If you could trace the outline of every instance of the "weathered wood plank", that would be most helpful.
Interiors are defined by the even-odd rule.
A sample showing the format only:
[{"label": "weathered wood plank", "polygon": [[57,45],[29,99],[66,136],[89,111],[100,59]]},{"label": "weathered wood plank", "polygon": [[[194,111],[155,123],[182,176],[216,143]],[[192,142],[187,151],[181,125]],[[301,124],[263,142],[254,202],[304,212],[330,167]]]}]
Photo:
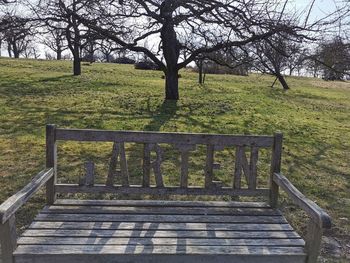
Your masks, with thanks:
[{"label": "weathered wood plank", "polygon": [[56,139],[59,140],[88,141],[99,141],[120,142],[151,143],[164,143],[173,144],[179,142],[190,144],[216,145],[219,146],[247,146],[254,145],[257,147],[271,147],[273,144],[273,137],[269,136],[252,136],[230,135],[205,134],[187,133],[171,133],[149,132],[125,131],[109,131],[93,130],[61,129],[56,129]]},{"label": "weathered wood plank", "polygon": [[314,202],[307,198],[293,185],[291,183],[286,177],[280,174],[276,173],[273,176],[274,182],[284,190],[296,205],[297,205],[306,212],[309,216],[313,218],[314,222],[321,228],[331,228],[331,219],[329,215]]},{"label": "weathered wood plank", "polygon": [[3,223],[0,223],[0,248],[1,250],[0,257],[4,263],[13,263],[13,253],[16,247],[17,247],[17,243],[16,224],[15,216],[14,214],[10,216],[10,218]]},{"label": "weathered wood plank", "polygon": [[[167,250],[164,254],[158,253],[139,253],[143,250],[143,246],[129,246],[128,251],[139,251],[137,254],[112,252],[113,248],[107,253],[103,252],[75,253],[56,253],[50,250],[48,254],[34,254],[35,251],[27,250],[20,250],[16,257],[16,263],[43,263],[52,262],[53,258],[55,263],[79,263],[83,262],[106,263],[115,263],[117,258],[119,263],[141,262],[148,263],[157,263],[161,262],[174,263],[192,263],[196,262],[207,263],[217,262],[224,263],[257,263],[255,262],[264,263],[305,263],[305,254],[302,254],[302,249],[299,248],[299,251],[294,250],[290,250],[284,254],[271,254],[273,251],[269,254],[264,256],[257,253],[248,253],[247,250],[239,250],[243,253],[238,253],[238,249],[235,255],[231,249],[231,254],[223,254],[197,253],[186,253],[186,248],[183,246],[177,246],[179,253],[170,254]],[[46,247],[42,247],[38,249],[46,249]],[[299,252],[294,254],[290,252]],[[263,246],[260,250],[264,250]]]},{"label": "weathered wood plank", "polygon": [[155,177],[156,185],[158,188],[164,188],[163,176],[162,175],[161,169],[162,157],[163,155],[161,147],[157,144],[155,144],[154,147],[154,149],[156,153],[156,159],[152,164],[154,172]]},{"label": "weathered wood plank", "polygon": [[150,182],[151,164],[151,145],[149,144],[144,144],[143,159],[143,187],[145,187],[145,188],[150,186]]},{"label": "weathered wood plank", "polygon": [[90,221],[103,222],[156,222],[163,223],[161,222],[186,223],[190,222],[199,223],[268,223],[287,223],[284,217],[280,216],[247,216],[209,215],[205,216],[201,215],[135,215],[101,214],[40,214],[34,219],[37,221],[63,221],[86,222]]},{"label": "weathered wood plank", "polygon": [[273,178],[274,177],[274,173],[278,173],[282,170],[281,169],[282,147],[283,135],[282,133],[276,133],[274,137],[272,153],[270,172],[270,197],[269,195],[270,203],[271,207],[277,207],[278,201],[279,188]]},{"label": "weathered wood plank", "polygon": [[0,206],[0,223],[5,223],[11,216],[15,214],[16,211],[28,201],[30,197],[34,195],[37,191],[53,177],[54,173],[54,169],[52,168],[50,169],[46,169],[42,171],[34,177],[32,181],[21,190],[9,198],[4,202]]},{"label": "weathered wood plank", "polygon": [[[116,175],[121,177],[121,184],[126,187],[129,186],[129,176],[128,167],[124,143],[120,143],[114,142],[112,152],[108,174],[106,184],[108,186],[113,186],[114,184],[115,179]],[[119,161],[120,165],[120,170],[117,171],[117,167]]]},{"label": "weathered wood plank", "polygon": [[293,231],[293,228],[288,224],[257,224],[251,223],[247,224],[235,223],[159,223],[157,224],[145,222],[138,222],[134,223],[130,222],[99,222],[97,225],[96,222],[56,222],[34,221],[29,227],[28,229],[57,229],[94,230],[102,229],[109,230],[168,230],[172,231],[181,230],[215,231],[219,230],[232,231]]},{"label": "weathered wood plank", "polygon": [[15,255],[24,254],[63,254],[67,253],[72,254],[88,254],[92,253],[107,254],[111,253],[116,254],[184,254],[182,253],[191,254],[242,254],[246,255],[250,254],[267,255],[289,255],[296,254],[305,255],[302,247],[274,247],[260,246],[256,247],[238,246],[188,246],[184,245],[168,246],[152,246],[154,245],[145,246],[141,245],[139,249],[130,249],[130,246],[126,245],[125,246],[111,245],[75,246],[63,245],[52,246],[38,245],[21,245],[16,251]]},{"label": "weathered wood plank", "polygon": [[86,173],[85,182],[86,187],[87,186],[93,186],[95,181],[95,174],[94,176],[95,164],[92,162],[90,161],[85,164]]},{"label": "weathered wood plank", "polygon": [[180,183],[180,187],[185,188],[189,187],[188,186],[188,177],[189,165],[189,161],[190,151],[194,151],[196,148],[196,146],[195,145],[177,144],[174,146],[180,151],[181,155],[181,172]]},{"label": "weathered wood plank", "polygon": [[217,188],[207,189],[199,187],[190,187],[186,188],[172,187],[147,187],[135,186],[125,187],[118,185],[112,187],[103,185],[96,185],[92,187],[81,186],[72,184],[56,184],[55,189],[57,193],[108,193],[131,194],[141,194],[162,196],[173,195],[204,195],[219,196],[223,195],[238,196],[269,196],[269,189],[263,188],[254,190],[246,189],[233,189],[230,187]]},{"label": "weathered wood plank", "polygon": [[307,263],[316,263],[320,252],[323,230],[317,223],[312,220],[310,220],[308,225],[306,243],[306,250],[308,255],[307,258]]},{"label": "weathered wood plank", "polygon": [[242,157],[244,153],[244,148],[240,146],[239,146],[237,147],[236,148],[236,153],[235,158],[236,156],[235,164],[234,177],[233,184],[233,188],[236,189],[241,189],[241,184],[242,166],[242,161],[243,163]]},{"label": "weathered wood plank", "polygon": [[78,237],[23,237],[18,240],[18,245],[97,245],[101,244],[108,245],[149,245],[151,244],[157,246],[163,245],[165,246],[170,245],[185,244],[191,246],[265,246],[272,247],[270,246],[287,247],[304,247],[305,243],[303,239],[278,239],[274,238],[244,239],[228,239],[186,238],[178,237],[168,238],[145,237],[143,238],[129,238],[101,237],[103,238],[85,237],[82,238]]},{"label": "weathered wood plank", "polygon": [[147,230],[143,231],[127,230],[73,230],[57,229],[53,230],[41,229],[28,229],[22,235],[22,237],[88,237],[92,238],[96,237],[133,238],[149,237],[156,238],[196,238],[219,239],[267,239],[271,238],[280,239],[300,239],[300,236],[294,232],[290,231],[250,231],[185,231],[153,230],[150,232]]},{"label": "weathered wood plank", "polygon": [[151,206],[170,207],[220,207],[243,208],[270,208],[269,204],[262,202],[248,202],[226,201],[182,201],[160,200],[88,200],[66,199],[58,199],[55,203],[55,205],[61,205],[98,206],[136,206],[147,207]]},{"label": "weathered wood plank", "polygon": [[258,160],[259,148],[254,146],[251,149],[250,162],[250,166],[249,183],[248,188],[251,189],[256,189],[257,185],[257,164]]},{"label": "weathered wood plank", "polygon": [[113,145],[111,158],[110,160],[108,174],[106,184],[108,186],[113,186],[115,181],[117,164],[119,154],[120,150],[119,143],[114,142]]},{"label": "weathered wood plank", "polygon": [[57,130],[55,125],[47,125],[46,128],[46,168],[48,169],[53,168],[53,176],[47,181],[46,186],[46,200],[47,204],[52,204],[55,202],[57,195],[55,191],[55,185],[57,182],[57,153],[56,132]]},{"label": "weathered wood plank", "polygon": [[46,207],[40,213],[61,213],[66,214],[70,213],[89,214],[153,214],[166,215],[164,214],[191,215],[252,215],[281,215],[280,211],[272,209],[260,208],[214,208],[186,207],[188,208],[182,207],[126,207],[86,206],[52,206]]},{"label": "weathered wood plank", "polygon": [[213,182],[214,176],[213,172],[214,156],[214,145],[207,145],[206,157],[205,176],[205,188],[208,189],[212,188],[213,186]]}]

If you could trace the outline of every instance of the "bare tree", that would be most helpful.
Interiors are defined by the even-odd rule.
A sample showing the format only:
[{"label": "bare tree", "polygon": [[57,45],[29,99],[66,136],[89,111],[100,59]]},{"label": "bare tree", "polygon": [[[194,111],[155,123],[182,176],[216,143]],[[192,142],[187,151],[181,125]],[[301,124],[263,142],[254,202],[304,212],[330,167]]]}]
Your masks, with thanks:
[{"label": "bare tree", "polygon": [[60,29],[64,33],[65,39],[67,42],[68,49],[71,51],[73,58],[73,75],[81,75],[81,56],[82,50],[84,46],[84,39],[86,30],[73,14],[79,14],[83,7],[84,7],[82,1],[78,0],[41,0],[33,6],[33,10],[36,14],[38,19],[47,25],[47,24],[56,23],[60,25],[59,31]]},{"label": "bare tree", "polygon": [[35,28],[33,24],[28,19],[24,18],[12,13],[7,13],[1,17],[0,26],[0,32],[1,30],[3,40],[7,42],[7,48],[9,57],[19,58],[20,55],[25,51],[29,44],[32,40],[32,38],[35,34]]},{"label": "bare tree", "polygon": [[[202,55],[214,52],[223,49],[233,47],[241,47],[270,38],[280,32],[293,35],[302,35],[304,28],[286,21],[284,17],[284,7],[279,5],[276,1],[264,0],[236,1],[220,0],[118,0],[112,0],[90,1],[86,0],[84,5],[86,9],[84,14],[80,14],[70,6],[65,7],[76,19],[87,27],[131,51],[143,53],[163,70],[165,74],[165,98],[175,100],[179,99],[178,82],[178,71]],[[194,38],[199,44],[195,47],[186,45],[188,37]],[[147,48],[142,45],[147,40],[157,43],[156,48]],[[131,32],[134,37],[129,38]]]},{"label": "bare tree", "polygon": [[258,43],[255,43],[252,50],[256,57],[256,62],[253,64],[258,71],[275,76],[276,78],[272,85],[272,88],[278,80],[281,84],[284,90],[288,90],[289,86],[284,77],[283,72],[288,68],[289,64],[289,59],[292,55],[294,51],[294,47],[293,42],[289,41],[289,39],[282,35],[278,35],[270,39],[267,39]]},{"label": "bare tree", "polygon": [[43,42],[49,49],[56,53],[56,59],[61,61],[62,57],[62,53],[69,48],[68,47],[67,43],[65,36],[65,27],[64,29],[61,23],[47,23],[46,29],[47,31],[44,37]]}]

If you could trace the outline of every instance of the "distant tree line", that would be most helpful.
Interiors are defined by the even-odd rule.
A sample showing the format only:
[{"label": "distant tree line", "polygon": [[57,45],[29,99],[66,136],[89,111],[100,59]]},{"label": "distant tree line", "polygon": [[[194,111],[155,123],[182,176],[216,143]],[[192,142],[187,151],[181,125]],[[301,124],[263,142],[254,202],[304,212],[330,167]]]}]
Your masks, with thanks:
[{"label": "distant tree line", "polygon": [[[340,80],[348,77],[350,69],[350,52],[349,31],[332,33],[332,37],[320,37],[320,32],[324,33],[328,26],[344,19],[349,12],[348,8],[337,12],[326,19],[309,22],[314,0],[303,15],[286,11],[289,1],[258,0],[242,1],[214,0],[83,0],[24,0],[20,1],[0,0],[0,49],[7,50],[8,56],[16,58],[23,57],[39,58],[40,54],[47,59],[73,59],[73,75],[81,75],[81,61],[92,63],[98,61],[132,64],[137,63],[136,68],[162,70],[165,77],[165,98],[175,100],[179,98],[178,80],[180,69],[194,65],[199,74],[198,83],[204,83],[206,74],[214,73],[247,75],[250,71],[273,75],[276,79],[272,86],[278,81],[285,90],[290,89],[284,75],[302,75],[309,74],[329,80]],[[39,49],[38,44],[47,46],[44,55]],[[349,26],[346,21],[342,28]]]}]

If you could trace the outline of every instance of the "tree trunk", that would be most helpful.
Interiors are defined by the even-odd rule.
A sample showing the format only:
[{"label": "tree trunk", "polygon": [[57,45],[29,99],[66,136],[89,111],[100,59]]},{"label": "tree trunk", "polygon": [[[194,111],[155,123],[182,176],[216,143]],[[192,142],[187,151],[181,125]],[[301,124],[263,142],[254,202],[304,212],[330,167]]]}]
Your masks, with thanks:
[{"label": "tree trunk", "polygon": [[201,85],[204,83],[203,74],[203,60],[199,60],[198,64],[199,78],[198,80]]},{"label": "tree trunk", "polygon": [[165,84],[166,88],[166,100],[177,100],[179,99],[178,82],[178,70],[173,68],[168,68],[167,72],[165,73],[166,75],[165,81],[167,82]]},{"label": "tree trunk", "polygon": [[73,72],[74,76],[82,75],[81,74],[81,60],[79,55],[74,54],[73,63]]},{"label": "tree trunk", "polygon": [[277,73],[276,76],[281,84],[284,90],[288,90],[290,89],[284,77],[281,73]]},{"label": "tree trunk", "polygon": [[19,58],[19,54],[20,56],[16,43],[14,43],[13,42],[12,47],[14,58]]},{"label": "tree trunk", "polygon": [[11,59],[12,57],[12,51],[11,46],[9,43],[7,47],[8,55]]},{"label": "tree trunk", "polygon": [[180,47],[174,27],[173,14],[173,0],[166,0],[161,4],[160,13],[164,21],[163,26],[161,32],[162,46],[163,52],[167,67],[165,74],[166,74],[166,81],[165,86],[166,100],[179,100],[178,79],[178,61],[180,53]]},{"label": "tree trunk", "polygon": [[60,47],[58,47],[56,54],[57,55],[56,58],[57,60],[61,60],[62,58],[62,51]]}]

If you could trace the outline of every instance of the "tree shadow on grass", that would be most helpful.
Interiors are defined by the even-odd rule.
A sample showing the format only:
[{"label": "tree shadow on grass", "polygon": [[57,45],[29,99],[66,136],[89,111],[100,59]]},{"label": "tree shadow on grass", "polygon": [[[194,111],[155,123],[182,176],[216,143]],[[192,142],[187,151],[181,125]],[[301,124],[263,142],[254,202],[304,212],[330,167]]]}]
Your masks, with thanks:
[{"label": "tree shadow on grass", "polygon": [[169,100],[165,100],[158,108],[155,112],[157,113],[152,117],[151,121],[144,127],[145,132],[146,131],[160,131],[162,126],[172,119],[176,114],[176,113],[179,108],[176,101]]}]

